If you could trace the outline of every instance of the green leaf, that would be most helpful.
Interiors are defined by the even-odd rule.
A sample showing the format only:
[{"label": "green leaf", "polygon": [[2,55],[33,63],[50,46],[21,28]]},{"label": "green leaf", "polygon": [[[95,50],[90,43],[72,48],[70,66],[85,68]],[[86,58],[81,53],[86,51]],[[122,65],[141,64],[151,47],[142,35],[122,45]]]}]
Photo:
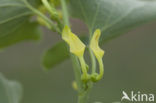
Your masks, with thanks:
[{"label": "green leaf", "polygon": [[20,103],[20,102],[22,95],[22,88],[20,84],[18,82],[14,81],[7,80],[0,72],[0,103]]},{"label": "green leaf", "polygon": [[[24,20],[20,22],[24,22],[20,24],[18,29],[11,32],[4,34],[6,35],[0,36],[0,48],[3,48],[16,43],[24,40],[39,40],[40,38],[41,31],[38,27],[38,24],[34,22],[24,21]],[[3,33],[10,31],[8,28],[8,31],[6,30],[7,28],[4,27],[6,26],[2,27],[1,28],[0,34],[1,33]],[[14,25],[14,22],[15,22],[16,23],[17,21],[16,20],[13,22],[11,23],[6,24],[8,23],[4,24],[7,25],[8,25],[13,27]]]},{"label": "green leaf", "polygon": [[[64,61],[68,59],[70,56],[68,47],[66,43],[62,41],[62,42],[57,43],[57,44],[50,49],[46,51],[43,57],[42,63],[45,69],[49,69],[48,70],[53,68],[54,67],[58,64],[59,64]],[[81,36],[80,38],[83,42],[84,43],[87,45],[88,45],[87,42],[88,44],[88,40],[87,36],[83,36],[85,35]]]},{"label": "green leaf", "polygon": [[[25,5],[22,0],[0,0],[0,48],[11,45],[12,44],[19,42],[23,40],[34,40],[38,39],[40,34],[36,34],[39,32],[36,32],[35,33],[37,25],[33,23],[29,23],[30,15],[31,17],[32,13],[29,9],[25,7]],[[38,0],[32,0],[31,2],[29,1],[31,4],[35,5],[35,2],[33,2]],[[30,30],[29,32],[26,30]],[[33,31],[33,33],[30,32]],[[25,31],[24,29],[25,27]],[[35,30],[33,30],[34,28]]]},{"label": "green leaf", "polygon": [[67,59],[69,56],[69,54],[67,46],[65,42],[60,42],[58,43],[53,47],[47,51],[46,51],[44,56],[43,57],[43,66],[46,68],[44,69],[49,69],[53,68],[53,67]]},{"label": "green leaf", "polygon": [[41,5],[41,0],[28,0],[28,1],[32,6],[37,7],[40,5]]},{"label": "green leaf", "polygon": [[70,6],[69,11],[70,9],[70,14],[74,17],[79,18],[84,21],[87,25],[91,34],[94,30],[98,28],[102,30],[102,38],[101,36],[102,42],[104,42],[120,35],[124,33],[137,26],[142,25],[142,24],[156,19],[156,0],[70,0]]}]

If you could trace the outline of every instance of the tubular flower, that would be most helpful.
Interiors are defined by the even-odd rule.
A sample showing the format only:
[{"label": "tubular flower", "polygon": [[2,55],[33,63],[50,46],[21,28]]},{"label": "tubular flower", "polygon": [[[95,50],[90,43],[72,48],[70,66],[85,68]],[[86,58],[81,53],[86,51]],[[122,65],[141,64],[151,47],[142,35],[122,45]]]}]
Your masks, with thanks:
[{"label": "tubular flower", "polygon": [[102,58],[104,55],[104,51],[100,48],[98,42],[99,44],[99,40],[101,33],[100,29],[97,29],[94,33],[90,43],[90,47],[96,57],[97,61],[98,60],[100,73],[98,75],[97,73],[93,74],[93,79],[94,81],[98,81],[98,80],[102,79],[104,72],[104,67],[103,63]]},{"label": "tubular flower", "polygon": [[97,58],[102,58],[104,54],[104,51],[100,48],[98,44],[101,33],[100,29],[97,29],[94,33],[90,43],[90,47],[94,53],[94,54],[96,57]]},{"label": "tubular flower", "polygon": [[70,48],[70,52],[79,57],[83,56],[85,50],[85,46],[86,47],[80,39],[74,34],[73,34],[68,26],[65,26],[62,33],[62,39],[66,42],[67,42]]},{"label": "tubular flower", "polygon": [[80,62],[82,71],[83,72],[82,79],[83,81],[87,81],[89,78],[89,76],[87,72],[87,66],[84,59],[83,54],[84,56],[85,47],[86,47],[80,39],[74,34],[73,34],[68,26],[65,26],[62,33],[62,38],[66,43],[67,41],[67,45],[68,44],[70,48],[70,52],[77,56]]}]

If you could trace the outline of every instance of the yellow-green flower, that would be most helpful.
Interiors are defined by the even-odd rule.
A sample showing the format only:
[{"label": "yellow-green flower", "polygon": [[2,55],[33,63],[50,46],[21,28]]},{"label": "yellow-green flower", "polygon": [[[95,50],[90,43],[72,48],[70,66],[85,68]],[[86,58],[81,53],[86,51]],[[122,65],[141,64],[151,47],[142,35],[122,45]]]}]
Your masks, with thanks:
[{"label": "yellow-green flower", "polygon": [[83,56],[85,50],[85,46],[86,47],[83,43],[78,37],[79,36],[77,36],[71,32],[70,28],[67,26],[65,26],[62,33],[62,39],[66,42],[67,42],[70,48],[70,52],[74,54],[79,57],[82,56]]},{"label": "yellow-green flower", "polygon": [[99,74],[96,73],[92,74],[92,77],[93,81],[97,81],[101,79],[102,79],[104,72],[104,67],[102,59],[103,55],[104,55],[104,51],[100,48],[98,42],[99,44],[99,40],[101,33],[100,29],[97,29],[94,33],[92,38],[90,42],[90,47],[96,57],[97,60],[99,64]]},{"label": "yellow-green flower", "polygon": [[90,47],[94,53],[94,54],[96,57],[97,58],[102,58],[104,54],[104,51],[100,48],[98,44],[99,42],[99,40],[101,33],[100,29],[97,29],[94,33],[90,43]]},{"label": "yellow-green flower", "polygon": [[89,76],[87,72],[87,65],[86,67],[87,64],[85,62],[83,55],[84,55],[85,47],[86,47],[83,43],[78,37],[79,36],[77,36],[71,32],[70,28],[67,26],[65,26],[62,33],[62,38],[66,43],[67,41],[67,45],[68,44],[70,48],[70,52],[77,56],[80,62],[82,71],[83,72],[82,76],[82,80],[86,82],[89,78]]}]

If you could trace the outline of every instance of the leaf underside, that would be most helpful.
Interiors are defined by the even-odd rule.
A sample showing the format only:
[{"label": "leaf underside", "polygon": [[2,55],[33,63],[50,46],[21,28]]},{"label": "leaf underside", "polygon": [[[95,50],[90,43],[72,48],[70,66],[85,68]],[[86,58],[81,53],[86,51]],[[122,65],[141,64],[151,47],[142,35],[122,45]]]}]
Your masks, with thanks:
[{"label": "leaf underside", "polygon": [[156,0],[70,0],[70,6],[69,10],[71,15],[84,21],[87,26],[88,26],[90,33],[93,33],[94,30],[98,28],[101,29],[102,33],[101,42],[105,42],[126,32],[133,28],[142,24],[156,19]]}]

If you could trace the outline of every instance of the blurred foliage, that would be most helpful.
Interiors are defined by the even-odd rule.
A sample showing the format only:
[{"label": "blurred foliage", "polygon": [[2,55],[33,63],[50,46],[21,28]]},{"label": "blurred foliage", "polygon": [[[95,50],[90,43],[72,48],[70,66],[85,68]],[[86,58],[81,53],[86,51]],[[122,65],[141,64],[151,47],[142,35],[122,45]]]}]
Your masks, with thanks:
[{"label": "blurred foliage", "polygon": [[[25,40],[38,40],[40,35],[40,32],[37,31],[40,31],[36,29],[39,29],[37,24],[29,22],[30,17],[32,14],[32,13],[29,9],[25,7],[24,3],[20,0],[13,0],[15,1],[9,0],[0,0],[0,48],[4,48],[5,47],[16,43]],[[34,0],[29,1],[29,2],[34,4]]]},{"label": "blurred foliage", "polygon": [[93,1],[87,0],[70,0],[70,6],[69,10],[71,15],[84,21],[86,25],[87,25],[90,32],[90,35],[93,35],[93,31],[98,28],[101,29],[102,33],[101,42],[103,42],[107,41],[124,33],[135,27],[143,24],[144,23],[154,20],[156,20],[156,1],[152,0],[121,0],[123,1],[117,0],[91,0]]},{"label": "blurred foliage", "polygon": [[[121,98],[120,92],[123,90],[129,91],[133,90],[138,91],[149,92],[154,93],[156,85],[154,80],[155,76],[155,63],[156,59],[155,51],[156,53],[155,42],[155,30],[153,34],[150,39],[146,34],[151,32],[132,33],[131,39],[128,37],[118,39],[110,44],[105,45],[106,53],[108,52],[105,57],[106,70],[105,75],[105,79],[100,82],[93,91],[93,93],[90,98],[90,102],[95,101],[108,102],[117,101]],[[39,57],[41,56],[40,49],[35,51],[33,48],[29,49],[22,45],[19,50],[14,53],[11,51],[15,49],[9,49],[10,51],[1,54],[0,63],[1,68],[7,68],[0,70],[12,78],[16,78],[25,84],[26,89],[25,91],[27,96],[23,99],[24,103],[42,103],[61,102],[73,103],[75,101],[75,97],[72,96],[76,93],[71,90],[70,82],[71,84],[73,77],[71,67],[69,63],[59,66],[65,69],[59,69],[50,74],[44,74],[43,71],[39,71]],[[155,20],[156,16],[156,1],[152,0],[149,1],[145,0],[126,0],[122,1],[116,0],[69,0],[69,5],[70,16],[78,18],[82,20],[87,24],[90,34],[97,28],[99,28],[103,31],[102,35],[101,43],[111,39],[120,35],[133,28],[151,20]],[[0,49],[5,47],[24,40],[35,40],[39,39],[40,32],[36,23],[29,21],[31,16],[33,15],[31,11],[25,7],[21,0],[0,0]],[[66,49],[62,49],[66,46],[60,43],[48,50],[44,57],[48,58],[44,63],[45,67],[49,69],[56,65],[65,60],[68,56]],[[36,7],[41,3],[37,0],[29,0],[29,3]],[[11,95],[17,89],[13,89],[14,85],[12,86],[4,86],[12,89],[11,90]],[[3,94],[0,94],[1,99],[3,103],[5,103],[6,98],[1,96]],[[2,76],[1,83],[7,82]],[[19,95],[13,100],[18,101]],[[21,50],[22,47],[26,48],[26,50]],[[14,98],[17,95],[12,96],[10,98]],[[10,82],[5,84],[6,85],[10,84]],[[35,52],[31,52],[33,49]],[[38,60],[38,63],[34,62]],[[11,68],[11,71],[7,71]],[[46,45],[50,44],[48,42]],[[6,93],[0,92],[4,94]],[[66,55],[62,54],[65,53]]]},{"label": "blurred foliage", "polygon": [[[93,103],[97,101],[104,103],[110,103],[118,101],[121,99],[123,90],[129,93],[132,90],[136,92],[139,91],[142,93],[152,93],[156,94],[156,84],[155,80],[156,76],[156,63],[155,65],[156,57],[156,48],[155,44],[156,44],[155,38],[156,28],[155,30],[156,23],[151,23],[153,24],[146,25],[132,31],[127,34],[116,39],[104,45],[103,48],[106,53],[104,57],[105,71],[104,78],[100,82],[96,84],[92,91],[89,99],[89,103]],[[41,56],[47,48],[51,47],[51,44],[55,44],[58,40],[58,36],[51,35],[51,32],[46,31],[46,35],[44,35],[45,40],[42,40],[40,44],[34,44],[30,42],[18,44],[8,48],[3,52],[0,53],[0,71],[4,74],[9,78],[17,80],[23,85],[24,89],[24,95],[21,103],[75,103],[76,99],[76,92],[72,88],[72,83],[74,79],[74,76],[71,63],[69,60],[56,66],[52,70],[48,71],[44,71],[40,64],[41,63],[40,58]],[[77,31],[73,31],[75,32],[80,30],[76,25],[72,28]],[[78,25],[80,21],[72,22]]]},{"label": "blurred foliage", "polygon": [[20,103],[22,95],[22,88],[20,84],[18,82],[14,81],[7,80],[0,72],[0,103]]},{"label": "blurred foliage", "polygon": [[58,43],[50,49],[46,51],[44,56],[43,59],[43,66],[47,69],[51,69],[52,68],[59,63],[63,62],[65,59],[69,58],[69,54],[67,46],[65,43],[66,42],[62,42]]}]

